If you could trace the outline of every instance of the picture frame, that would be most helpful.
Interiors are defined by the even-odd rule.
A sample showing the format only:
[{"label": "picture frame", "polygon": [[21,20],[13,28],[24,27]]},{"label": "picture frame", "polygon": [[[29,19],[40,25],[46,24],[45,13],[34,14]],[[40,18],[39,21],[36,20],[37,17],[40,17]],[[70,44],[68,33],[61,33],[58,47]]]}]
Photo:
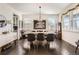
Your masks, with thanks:
[{"label": "picture frame", "polygon": [[46,20],[38,21],[40,20],[34,20],[34,29],[46,29]]}]

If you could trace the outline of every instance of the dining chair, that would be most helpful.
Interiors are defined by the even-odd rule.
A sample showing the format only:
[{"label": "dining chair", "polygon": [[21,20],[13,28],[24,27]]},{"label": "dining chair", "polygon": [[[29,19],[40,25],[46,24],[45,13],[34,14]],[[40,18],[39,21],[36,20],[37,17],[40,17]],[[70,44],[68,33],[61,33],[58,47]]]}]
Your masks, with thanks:
[{"label": "dining chair", "polygon": [[42,45],[45,38],[44,39],[44,34],[42,33],[38,33],[37,35],[38,47],[40,46],[38,45]]},{"label": "dining chair", "polygon": [[35,39],[35,34],[31,33],[27,34],[27,39],[30,43],[31,48],[32,46],[35,48],[34,44],[33,46],[33,41],[34,42],[36,38]]},{"label": "dining chair", "polygon": [[79,46],[79,40],[76,42],[75,42],[77,46],[75,50],[75,52],[76,54]]},{"label": "dining chair", "polygon": [[53,44],[54,38],[54,34],[47,34],[47,38],[46,39],[48,42],[48,48],[54,48],[50,46],[53,46],[50,44]]}]

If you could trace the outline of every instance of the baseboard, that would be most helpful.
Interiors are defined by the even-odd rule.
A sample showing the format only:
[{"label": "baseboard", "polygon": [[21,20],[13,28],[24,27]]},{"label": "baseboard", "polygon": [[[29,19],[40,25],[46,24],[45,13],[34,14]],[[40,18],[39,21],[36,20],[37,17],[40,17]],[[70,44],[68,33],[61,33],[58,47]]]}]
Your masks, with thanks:
[{"label": "baseboard", "polygon": [[61,41],[63,41],[70,45],[71,46],[76,48],[77,47],[64,40]]}]

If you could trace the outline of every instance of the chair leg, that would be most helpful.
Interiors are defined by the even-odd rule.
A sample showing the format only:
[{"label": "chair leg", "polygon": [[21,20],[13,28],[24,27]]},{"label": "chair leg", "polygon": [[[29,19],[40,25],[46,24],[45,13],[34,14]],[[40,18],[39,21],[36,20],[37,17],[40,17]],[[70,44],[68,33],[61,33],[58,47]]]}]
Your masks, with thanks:
[{"label": "chair leg", "polygon": [[44,45],[42,45],[44,49],[46,48],[46,44]]},{"label": "chair leg", "polygon": [[75,50],[75,53],[77,53],[78,48],[78,44]]},{"label": "chair leg", "polygon": [[34,51],[35,52],[36,45],[33,45],[34,49],[33,47]]},{"label": "chair leg", "polygon": [[47,45],[47,49],[49,50],[49,42]]},{"label": "chair leg", "polygon": [[29,54],[30,53],[30,49],[27,50],[29,50],[28,53]]},{"label": "chair leg", "polygon": [[0,48],[0,53],[1,55],[2,48]]},{"label": "chair leg", "polygon": [[28,54],[30,54],[31,47],[31,43],[30,46],[30,48],[28,50]]},{"label": "chair leg", "polygon": [[37,44],[36,47],[36,48],[38,52],[38,48],[39,48]]},{"label": "chair leg", "polygon": [[25,55],[28,54],[29,56],[30,52],[30,49],[28,48],[29,49],[25,49]]}]

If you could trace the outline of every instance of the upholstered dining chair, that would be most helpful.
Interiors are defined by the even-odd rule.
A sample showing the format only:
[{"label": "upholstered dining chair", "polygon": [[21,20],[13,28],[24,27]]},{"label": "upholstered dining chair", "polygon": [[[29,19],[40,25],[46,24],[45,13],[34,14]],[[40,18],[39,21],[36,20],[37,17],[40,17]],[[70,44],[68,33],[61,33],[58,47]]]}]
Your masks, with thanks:
[{"label": "upholstered dining chair", "polygon": [[54,37],[56,35],[52,34],[47,34],[47,38],[46,39],[48,42],[48,46],[49,48],[53,48],[52,43],[53,45]]},{"label": "upholstered dining chair", "polygon": [[38,33],[37,36],[37,40],[39,41],[43,41],[44,39],[44,34],[42,33]]},{"label": "upholstered dining chair", "polygon": [[27,39],[30,43],[30,47],[31,45],[32,43],[33,45],[33,41],[34,42],[36,38],[35,39],[35,34],[31,33],[27,34]]},{"label": "upholstered dining chair", "polygon": [[44,34],[42,33],[38,33],[37,35],[38,45],[40,45],[44,46],[46,42],[44,36]]},{"label": "upholstered dining chair", "polygon": [[79,46],[79,40],[76,42],[75,42],[77,46],[75,50],[75,52],[76,54]]}]

